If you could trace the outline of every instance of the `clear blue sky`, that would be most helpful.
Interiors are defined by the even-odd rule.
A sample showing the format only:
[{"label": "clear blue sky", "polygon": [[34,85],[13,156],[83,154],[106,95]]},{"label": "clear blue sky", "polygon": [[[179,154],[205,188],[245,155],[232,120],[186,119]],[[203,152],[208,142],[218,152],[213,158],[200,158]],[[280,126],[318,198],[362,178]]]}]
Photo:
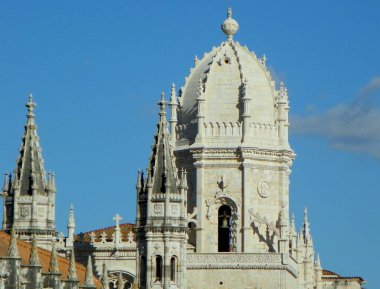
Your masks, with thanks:
[{"label": "clear blue sky", "polygon": [[268,64],[277,80],[281,79],[287,84],[290,96],[292,121],[291,144],[297,155],[291,178],[291,208],[296,213],[297,227],[301,225],[304,205],[309,207],[311,227],[316,249],[321,255],[322,266],[343,275],[360,275],[369,281],[367,288],[380,288],[378,269],[380,234],[379,216],[380,184],[380,2],[376,0],[264,1],[206,1],[202,0],[184,1],[93,1],[0,1],[0,121],[2,125],[0,147],[0,171],[13,170],[26,117],[24,104],[31,91],[37,103],[36,113],[46,169],[56,172],[57,189],[57,230],[65,232],[69,205],[74,203],[78,232],[113,225],[112,216],[120,212],[124,221],[135,222],[135,187],[136,171],[147,166],[157,115],[156,103],[162,90],[169,92],[171,83],[182,86],[197,53],[199,57],[225,39],[219,24],[224,20],[227,5],[231,5],[241,27],[235,39],[260,55],[267,54]]}]

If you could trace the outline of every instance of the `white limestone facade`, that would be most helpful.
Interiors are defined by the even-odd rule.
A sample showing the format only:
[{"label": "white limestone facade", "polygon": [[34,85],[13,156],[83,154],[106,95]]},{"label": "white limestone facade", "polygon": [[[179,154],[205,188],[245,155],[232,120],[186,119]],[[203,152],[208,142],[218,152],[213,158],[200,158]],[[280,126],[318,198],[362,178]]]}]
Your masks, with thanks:
[{"label": "white limestone facade", "polygon": [[[137,199],[136,224],[120,224],[120,215],[114,216],[115,226],[75,235],[74,207],[70,208],[67,237],[56,235],[54,210],[56,193],[54,174],[45,174],[33,113],[34,103],[31,97],[27,104],[28,117],[19,158],[13,176],[6,175],[2,194],[4,198],[3,230],[12,235],[7,262],[11,264],[13,275],[7,282],[17,288],[23,288],[18,278],[21,267],[16,249],[16,237],[33,243],[35,252],[38,245],[52,250],[53,266],[49,274],[58,272],[54,259],[57,253],[71,258],[67,285],[61,286],[58,281],[48,286],[33,285],[24,288],[78,288],[74,258],[87,266],[86,280],[80,288],[125,289],[133,288],[148,289],[245,289],[249,288],[284,289],[316,289],[345,288],[360,289],[365,282],[361,277],[343,277],[333,272],[322,269],[320,259],[315,250],[306,208],[304,212],[302,228],[297,232],[295,218],[289,213],[289,178],[295,155],[288,142],[289,114],[288,92],[284,84],[274,82],[266,65],[266,57],[258,57],[246,47],[239,44],[233,37],[240,27],[229,9],[221,28],[228,38],[200,59],[196,58],[184,85],[178,93],[173,83],[169,101],[162,94],[157,128],[146,173],[139,172],[136,185]],[[98,279],[96,285],[92,280],[92,272]],[[37,265],[32,257],[30,264]],[[167,109],[171,113],[167,120]]]}]

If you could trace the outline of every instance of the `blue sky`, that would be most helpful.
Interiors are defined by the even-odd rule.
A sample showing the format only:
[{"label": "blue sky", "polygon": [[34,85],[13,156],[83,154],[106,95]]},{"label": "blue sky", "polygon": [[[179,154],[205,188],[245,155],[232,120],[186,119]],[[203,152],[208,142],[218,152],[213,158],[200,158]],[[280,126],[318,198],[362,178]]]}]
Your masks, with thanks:
[{"label": "blue sky", "polygon": [[343,275],[359,275],[368,280],[368,288],[380,288],[378,270],[380,231],[378,210],[380,181],[380,30],[379,1],[330,0],[312,1],[206,1],[202,0],[184,1],[40,1],[0,1],[0,120],[2,124],[0,148],[0,171],[13,170],[26,117],[24,104],[31,91],[37,103],[36,113],[46,169],[55,171],[58,190],[57,199],[57,229],[64,232],[70,203],[74,203],[78,232],[113,225],[112,216],[119,212],[127,222],[135,222],[135,187],[136,171],[147,166],[157,115],[156,104],[162,90],[168,93],[172,82],[182,86],[197,53],[199,57],[226,39],[219,26],[225,17],[227,5],[233,6],[234,17],[241,25],[235,39],[255,51],[258,56],[265,54],[268,59],[267,63],[276,79],[284,81],[288,87],[291,105],[291,144],[297,155],[291,178],[291,206],[300,227],[304,205],[309,208],[311,227],[316,249],[321,255],[322,266]]}]

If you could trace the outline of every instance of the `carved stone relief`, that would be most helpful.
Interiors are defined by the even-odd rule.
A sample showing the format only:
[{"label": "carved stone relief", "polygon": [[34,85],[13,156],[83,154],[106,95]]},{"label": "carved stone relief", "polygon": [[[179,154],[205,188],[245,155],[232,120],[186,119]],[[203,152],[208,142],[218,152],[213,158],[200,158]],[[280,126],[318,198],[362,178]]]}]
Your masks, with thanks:
[{"label": "carved stone relief", "polygon": [[268,198],[270,196],[271,192],[271,187],[268,181],[265,180],[261,180],[258,184],[257,189],[259,195],[263,198]]}]

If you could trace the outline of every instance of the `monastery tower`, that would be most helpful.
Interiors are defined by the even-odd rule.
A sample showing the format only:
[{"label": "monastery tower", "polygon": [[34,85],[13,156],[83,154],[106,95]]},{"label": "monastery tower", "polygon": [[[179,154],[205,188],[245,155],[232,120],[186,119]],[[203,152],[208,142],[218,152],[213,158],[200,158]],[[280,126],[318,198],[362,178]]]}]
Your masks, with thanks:
[{"label": "monastery tower", "polygon": [[52,239],[56,237],[55,222],[55,194],[56,192],[54,174],[50,173],[46,177],[37,130],[37,126],[35,122],[35,116],[33,112],[36,105],[31,94],[29,100],[26,104],[28,111],[27,116],[27,120],[21,146],[19,150],[19,155],[13,175],[6,174],[3,189],[3,193],[4,201],[2,230],[9,232],[13,229],[20,239],[28,242],[32,241],[34,234],[39,245],[46,248],[50,248]]},{"label": "monastery tower", "polygon": [[290,168],[295,156],[288,143],[288,99],[287,90],[282,82],[277,88],[266,66],[266,57],[260,58],[232,38],[239,28],[229,9],[227,18],[222,25],[222,30],[227,36],[227,40],[204,55],[202,60],[195,59],[195,63],[180,94],[175,143],[175,152],[178,167],[184,167],[188,172],[189,180],[188,209],[190,213],[197,208],[197,223],[191,234],[190,241],[197,253],[210,252],[270,252],[277,251],[278,242],[283,241],[286,247],[288,242],[281,239],[279,230],[275,228],[281,215],[285,225],[289,221],[289,180]]}]

